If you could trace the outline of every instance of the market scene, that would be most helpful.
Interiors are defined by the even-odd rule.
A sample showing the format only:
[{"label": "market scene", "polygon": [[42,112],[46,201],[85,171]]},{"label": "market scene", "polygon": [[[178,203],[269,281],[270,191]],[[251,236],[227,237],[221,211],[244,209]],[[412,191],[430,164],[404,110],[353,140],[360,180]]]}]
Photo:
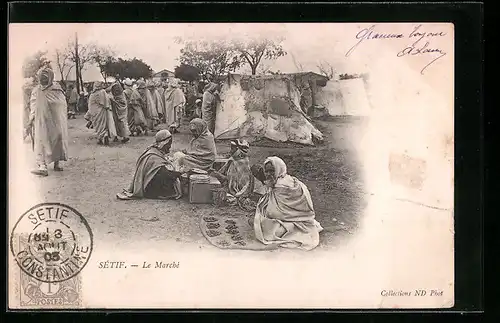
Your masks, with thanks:
[{"label": "market scene", "polygon": [[[368,75],[340,73],[330,64],[323,62],[314,70],[306,70],[278,39],[262,39],[243,41],[182,41],[177,66],[154,71],[142,58],[127,59],[108,47],[81,42],[76,33],[66,48],[55,50],[53,57],[40,50],[27,58],[23,67],[24,83],[23,140],[33,159],[32,176],[42,184],[46,198],[69,201],[80,209],[92,209],[94,226],[103,240],[135,236],[145,239],[166,239],[214,246],[224,249],[272,250],[281,248],[307,250],[334,245],[337,237],[354,234],[364,205],[363,184],[353,145],[371,108],[366,88]],[[296,68],[289,72],[274,71],[263,64],[291,55]],[[86,76],[90,67],[98,70],[102,78]]]}]

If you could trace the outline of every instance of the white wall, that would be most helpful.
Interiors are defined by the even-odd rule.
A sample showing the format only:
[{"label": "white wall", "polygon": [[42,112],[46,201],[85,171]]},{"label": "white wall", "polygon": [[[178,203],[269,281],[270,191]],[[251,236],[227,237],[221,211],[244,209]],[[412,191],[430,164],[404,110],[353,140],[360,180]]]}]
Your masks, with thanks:
[{"label": "white wall", "polygon": [[[234,75],[229,87],[227,83],[223,85],[221,96],[222,103],[217,108],[215,137],[221,139],[226,137],[220,134],[231,135],[231,138],[241,136],[258,137],[263,136],[276,141],[289,141],[312,145],[312,136],[322,139],[322,134],[301,114],[299,104],[299,94],[292,81],[288,92],[287,82],[283,80],[270,78],[265,80],[262,88],[258,90],[251,85],[249,89],[245,90],[241,87],[239,75]],[[282,102],[282,98],[287,98],[295,104],[296,108],[291,107],[288,103]],[[275,99],[284,104],[269,104]]]},{"label": "white wall", "polygon": [[215,136],[216,138],[223,133],[228,133],[237,129],[247,120],[247,115],[245,109],[244,95],[239,82],[232,81],[230,86],[226,83],[223,85],[221,93],[221,104],[217,105],[216,111]]},{"label": "white wall", "polygon": [[316,95],[316,103],[327,108],[329,114],[333,116],[342,116],[346,115],[353,116],[369,116],[371,112],[371,107],[363,79],[359,78],[355,79],[334,81],[329,81],[325,87],[320,87]]},{"label": "white wall", "polygon": [[319,87],[316,93],[316,104],[323,106],[327,109],[328,113],[333,116],[345,114],[345,108],[343,103],[340,89],[340,85],[338,81],[328,81],[325,87]]},{"label": "white wall", "polygon": [[366,91],[364,82],[362,78],[358,78],[354,79],[343,80],[339,81],[345,112],[346,115],[357,116],[369,116],[371,110],[370,105]]}]

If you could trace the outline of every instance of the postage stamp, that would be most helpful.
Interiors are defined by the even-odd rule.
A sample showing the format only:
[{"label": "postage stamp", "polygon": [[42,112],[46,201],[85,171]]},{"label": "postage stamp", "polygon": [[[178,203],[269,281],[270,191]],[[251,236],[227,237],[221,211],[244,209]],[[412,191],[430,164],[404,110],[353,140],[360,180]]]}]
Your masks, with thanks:
[{"label": "postage stamp", "polygon": [[31,307],[35,306],[40,307],[66,307],[77,308],[81,306],[81,277],[78,275],[62,282],[43,282],[36,279],[22,271],[20,271],[19,289],[20,303],[21,307]]},{"label": "postage stamp", "polygon": [[60,203],[41,203],[31,208],[22,215],[12,229],[10,240],[10,246],[13,257],[20,269],[20,305],[78,305],[81,283],[78,275],[88,262],[92,253],[93,243],[92,232],[86,220],[78,211],[71,207]]}]

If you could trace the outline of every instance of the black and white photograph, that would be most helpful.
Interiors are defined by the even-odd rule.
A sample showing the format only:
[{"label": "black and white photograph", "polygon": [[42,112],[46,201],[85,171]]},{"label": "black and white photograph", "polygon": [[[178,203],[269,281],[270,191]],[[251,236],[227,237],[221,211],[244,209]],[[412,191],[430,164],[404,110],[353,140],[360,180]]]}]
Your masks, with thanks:
[{"label": "black and white photograph", "polygon": [[9,24],[8,100],[9,250],[9,307],[18,309],[167,308],[390,308],[451,308],[454,304],[454,25],[449,23],[13,23]]}]

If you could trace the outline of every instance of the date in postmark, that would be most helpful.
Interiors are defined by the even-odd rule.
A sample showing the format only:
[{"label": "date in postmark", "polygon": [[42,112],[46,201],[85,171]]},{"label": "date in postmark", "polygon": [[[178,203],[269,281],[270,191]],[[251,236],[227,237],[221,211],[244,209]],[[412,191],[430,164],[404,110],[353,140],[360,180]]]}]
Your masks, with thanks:
[{"label": "date in postmark", "polygon": [[22,215],[12,229],[10,240],[10,248],[16,262],[21,270],[21,305],[70,305],[78,303],[81,285],[81,277],[78,275],[89,261],[93,247],[93,237],[92,232],[86,220],[78,211],[71,207],[60,203],[42,203],[31,208]]}]

